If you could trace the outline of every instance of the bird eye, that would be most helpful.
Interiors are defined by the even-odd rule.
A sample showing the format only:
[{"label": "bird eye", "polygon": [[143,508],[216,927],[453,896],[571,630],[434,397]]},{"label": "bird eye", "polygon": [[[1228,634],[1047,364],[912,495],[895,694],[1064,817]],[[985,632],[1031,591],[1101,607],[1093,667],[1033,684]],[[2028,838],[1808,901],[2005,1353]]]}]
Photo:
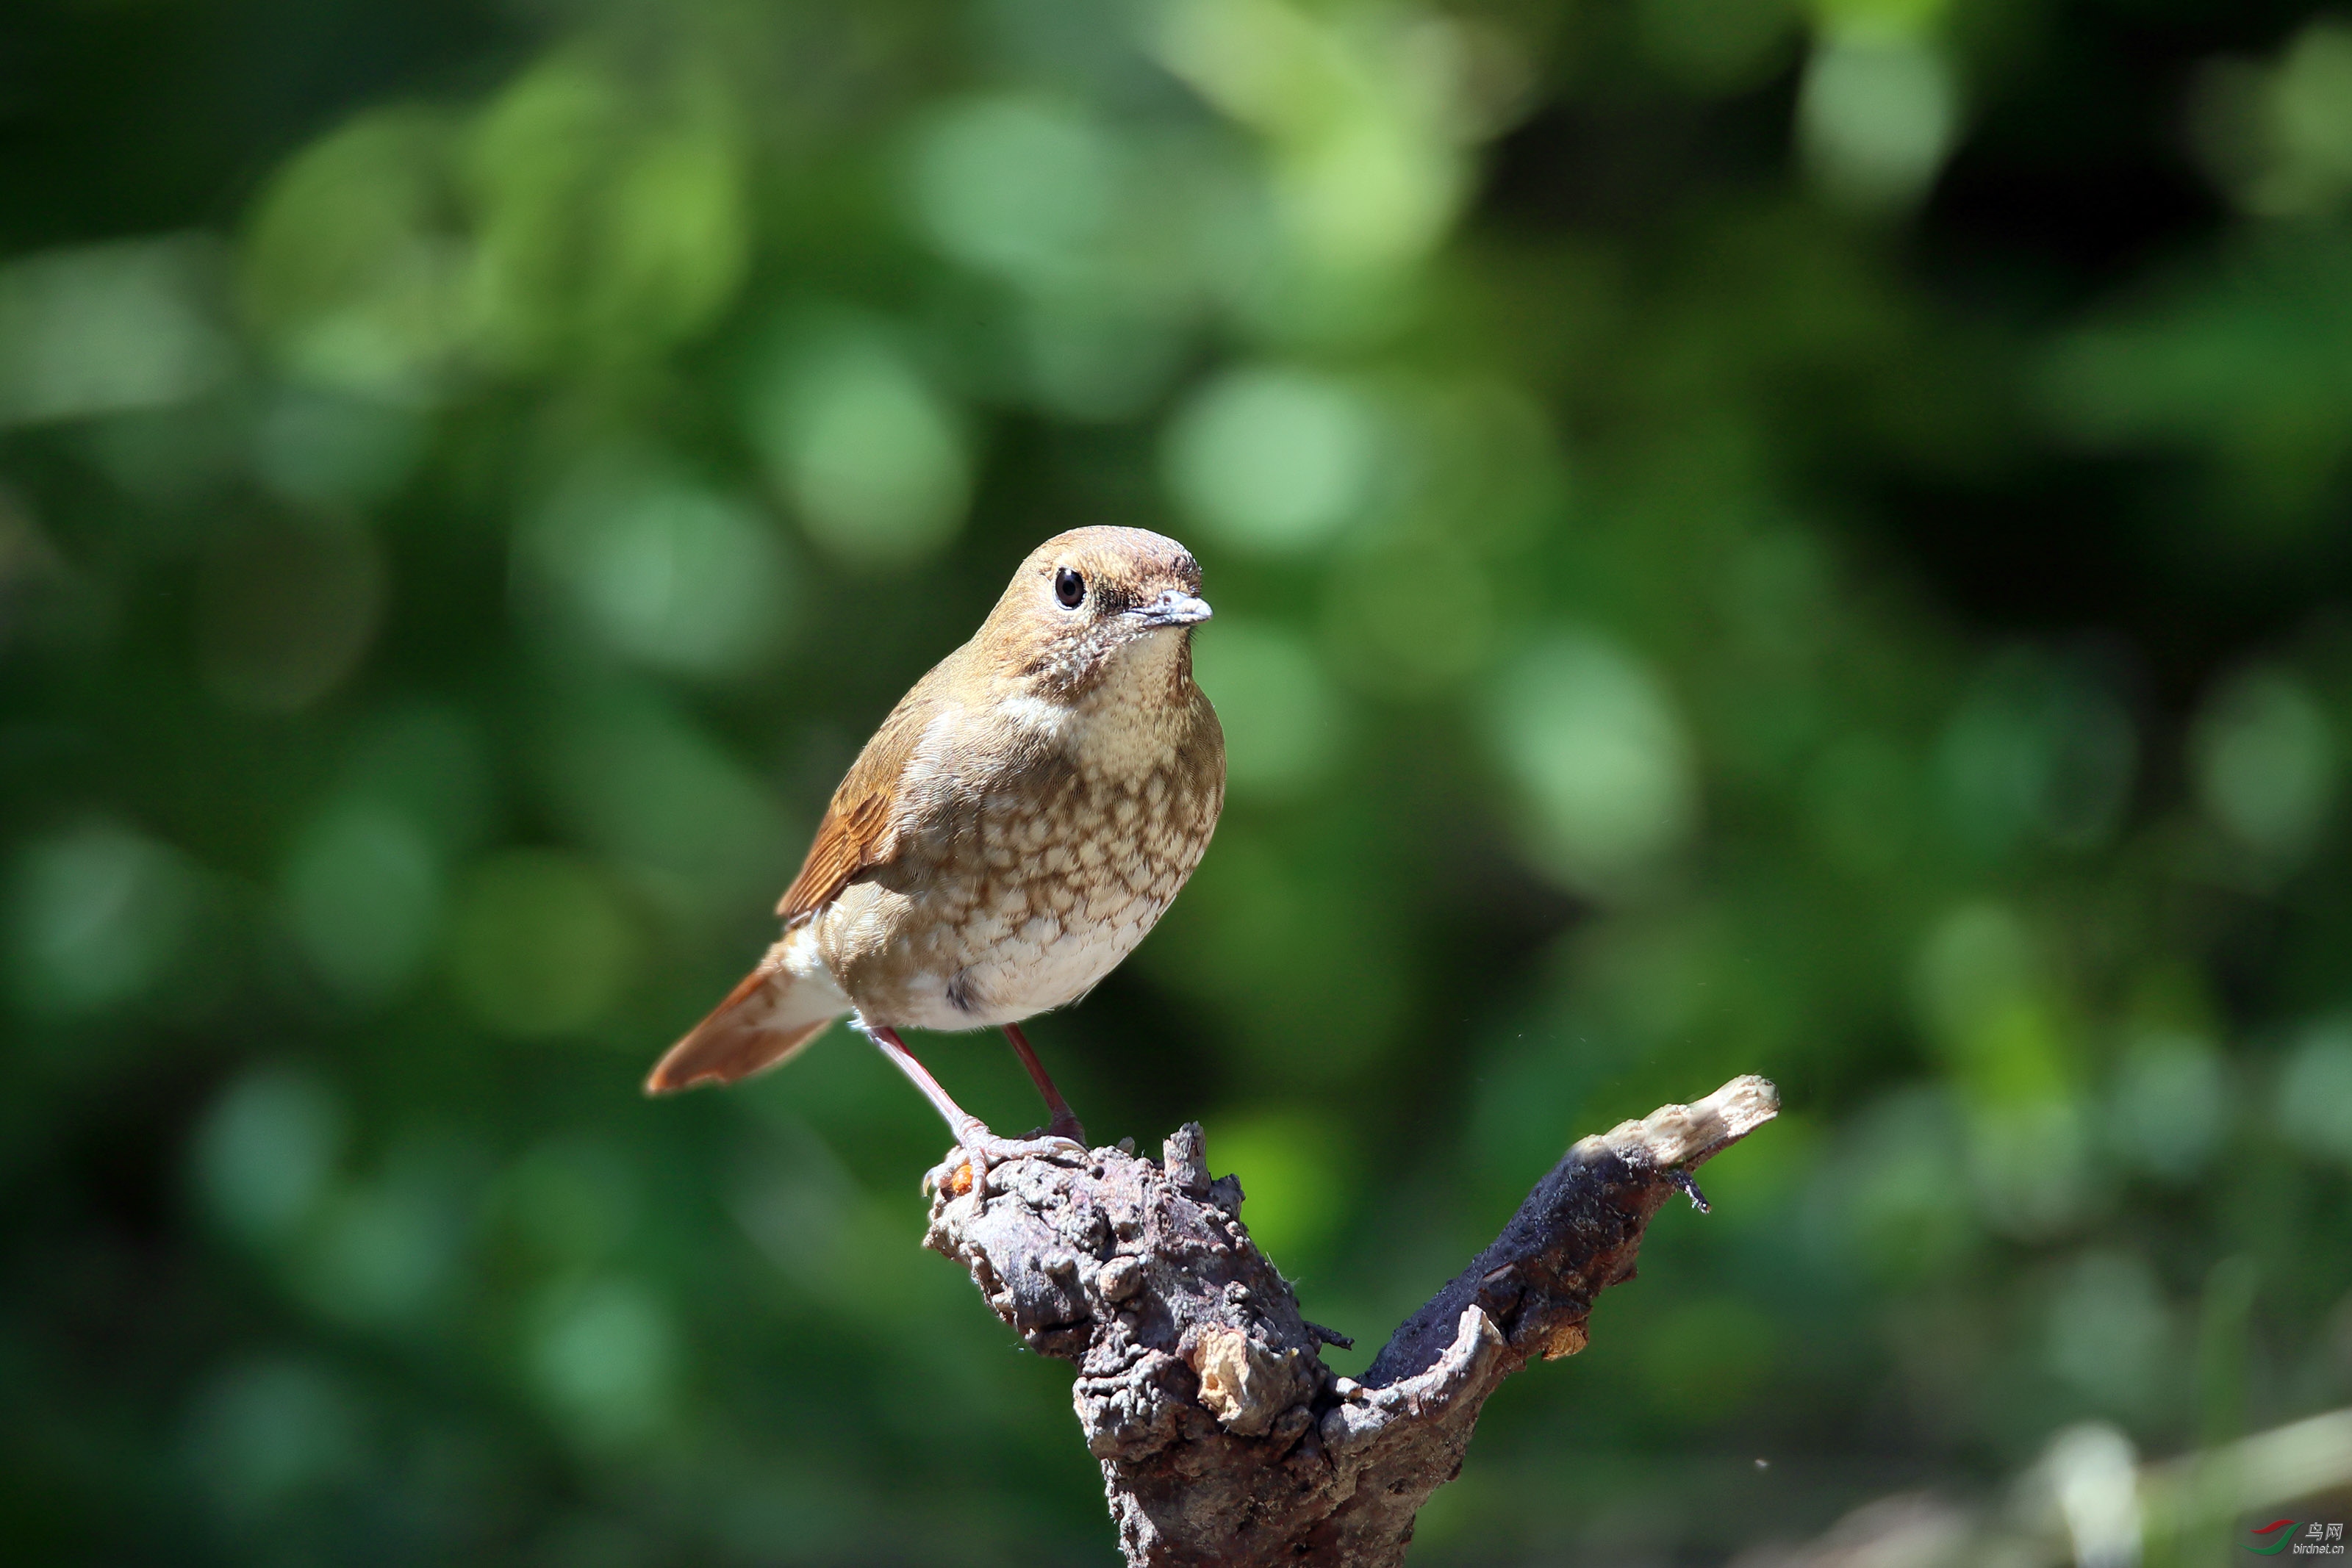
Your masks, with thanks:
[{"label": "bird eye", "polygon": [[1083,576],[1074,570],[1065,567],[1057,570],[1055,580],[1055,591],[1057,601],[1066,609],[1076,609],[1086,597],[1086,584]]}]

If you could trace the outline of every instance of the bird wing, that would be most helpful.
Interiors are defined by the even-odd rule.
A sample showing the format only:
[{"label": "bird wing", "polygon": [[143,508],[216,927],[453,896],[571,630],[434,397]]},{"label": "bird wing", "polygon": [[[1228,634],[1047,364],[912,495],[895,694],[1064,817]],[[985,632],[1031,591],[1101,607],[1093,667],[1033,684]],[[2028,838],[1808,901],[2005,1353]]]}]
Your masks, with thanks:
[{"label": "bird wing", "polygon": [[801,870],[780,900],[776,913],[787,926],[811,915],[834,899],[858,873],[891,860],[897,841],[902,781],[924,734],[940,706],[939,693],[947,665],[944,662],[904,697],[868,742],[834,795]]},{"label": "bird wing", "polygon": [[788,925],[812,914],[836,896],[857,873],[887,859],[891,799],[887,792],[866,793],[846,799],[847,783],[828,809],[800,872],[781,898],[775,913]]}]

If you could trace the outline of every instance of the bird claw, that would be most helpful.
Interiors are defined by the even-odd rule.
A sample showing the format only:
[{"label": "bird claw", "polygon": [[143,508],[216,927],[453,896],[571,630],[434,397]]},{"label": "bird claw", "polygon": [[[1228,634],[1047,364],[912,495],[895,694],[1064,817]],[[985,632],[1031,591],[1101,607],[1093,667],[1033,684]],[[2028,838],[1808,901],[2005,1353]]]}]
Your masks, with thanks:
[{"label": "bird claw", "polygon": [[987,1170],[1016,1159],[1033,1158],[1063,1164],[1083,1164],[1092,1156],[1083,1142],[1055,1133],[1017,1139],[1000,1137],[982,1126],[962,1139],[948,1157],[925,1174],[919,1189],[926,1197],[937,1192],[954,1197],[979,1189],[983,1198]]},{"label": "bird claw", "polygon": [[1047,1132],[1015,1140],[1000,1140],[999,1147],[991,1151],[992,1160],[1017,1157],[1045,1158],[1050,1161],[1066,1162],[1074,1158],[1082,1163],[1091,1157],[1091,1152],[1082,1139],[1058,1132]]}]

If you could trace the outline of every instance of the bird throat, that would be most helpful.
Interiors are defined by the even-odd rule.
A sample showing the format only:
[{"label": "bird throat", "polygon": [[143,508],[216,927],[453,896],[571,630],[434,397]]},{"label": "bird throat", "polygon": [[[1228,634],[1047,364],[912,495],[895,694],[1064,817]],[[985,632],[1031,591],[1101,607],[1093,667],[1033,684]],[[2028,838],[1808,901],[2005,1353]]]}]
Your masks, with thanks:
[{"label": "bird throat", "polygon": [[1032,696],[1021,702],[1031,723],[1051,730],[1084,776],[1107,782],[1135,783],[1169,768],[1194,727],[1189,638],[1182,629],[1172,628],[1146,634],[1123,646],[1107,661],[1099,678],[1065,700]]}]

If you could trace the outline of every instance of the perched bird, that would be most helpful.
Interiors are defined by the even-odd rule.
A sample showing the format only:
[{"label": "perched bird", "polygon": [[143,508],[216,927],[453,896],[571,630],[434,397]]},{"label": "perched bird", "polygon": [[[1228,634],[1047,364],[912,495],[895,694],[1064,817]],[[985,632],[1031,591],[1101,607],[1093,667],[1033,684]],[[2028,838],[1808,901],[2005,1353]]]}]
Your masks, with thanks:
[{"label": "perched bird", "polygon": [[1019,1150],[962,1111],[903,1045],[898,1030],[1002,1028],[1048,1105],[1051,1137],[1083,1145],[1084,1132],[1017,1026],[1024,1018],[1078,1000],[1136,946],[1177,894],[1205,852],[1223,801],[1224,741],[1213,707],[1192,678],[1191,628],[1210,617],[1194,557],[1175,540],[1141,529],[1097,526],[1055,536],[1032,552],[974,636],[934,667],[892,710],[836,789],[803,867],[777,906],[783,935],[723,1002],[662,1057],[646,1084],[650,1094],[737,1080],[786,1061],[844,1012],[913,1081],[953,1127],[983,1196],[986,1162]]}]

